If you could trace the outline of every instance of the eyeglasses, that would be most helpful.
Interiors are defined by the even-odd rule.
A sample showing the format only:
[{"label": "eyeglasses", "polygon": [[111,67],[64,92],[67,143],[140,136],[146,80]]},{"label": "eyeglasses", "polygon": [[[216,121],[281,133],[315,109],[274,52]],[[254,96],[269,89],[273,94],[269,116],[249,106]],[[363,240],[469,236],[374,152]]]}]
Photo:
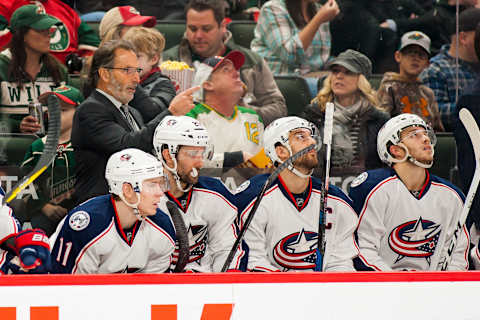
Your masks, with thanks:
[{"label": "eyeglasses", "polygon": [[102,68],[109,69],[118,70],[122,71],[128,75],[132,75],[135,73],[136,73],[140,74],[143,70],[142,68],[126,67],[121,68],[119,67],[104,67]]},{"label": "eyeglasses", "polygon": [[433,147],[436,143],[436,137],[434,133],[430,130],[420,129],[416,129],[418,130],[414,130],[409,133],[404,137],[400,140],[403,141],[408,139],[419,140],[423,140],[425,137],[429,139],[430,143]]}]

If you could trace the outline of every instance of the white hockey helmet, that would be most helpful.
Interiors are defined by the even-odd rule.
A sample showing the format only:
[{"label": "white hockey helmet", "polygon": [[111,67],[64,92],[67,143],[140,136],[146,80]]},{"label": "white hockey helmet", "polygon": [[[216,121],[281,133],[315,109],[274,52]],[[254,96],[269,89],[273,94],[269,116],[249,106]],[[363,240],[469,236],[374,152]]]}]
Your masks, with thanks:
[{"label": "white hockey helmet", "polygon": [[130,183],[135,191],[140,193],[142,189],[142,182],[145,180],[164,176],[163,168],[161,162],[152,155],[138,149],[128,148],[111,155],[106,166],[105,177],[109,185],[110,193],[117,195],[123,200],[123,194],[122,187],[124,183]]},{"label": "white hockey helmet", "polygon": [[391,145],[399,145],[405,148],[401,142],[402,139],[401,134],[404,129],[408,127],[415,126],[422,127],[426,130],[429,137],[431,145],[434,147],[436,143],[436,137],[434,132],[431,128],[422,118],[415,114],[403,113],[392,118],[386,122],[378,132],[377,141],[377,151],[380,158],[383,162],[390,166],[394,163],[403,162],[407,158],[414,163],[420,166],[427,168],[431,167],[432,164],[427,165],[423,164],[419,164],[419,162],[409,155],[408,150],[407,151],[407,156],[403,159],[399,160],[390,154],[389,149]]},{"label": "white hockey helmet", "polygon": [[155,131],[153,139],[153,145],[159,159],[161,159],[162,146],[167,145],[169,151],[172,156],[176,155],[180,146],[198,146],[210,148],[209,135],[205,127],[201,125],[199,121],[193,118],[186,116],[166,116],[158,125]]},{"label": "white hockey helmet", "polygon": [[[265,128],[263,136],[264,149],[266,154],[271,160],[274,165],[282,162],[278,156],[275,149],[278,144],[280,144],[287,148],[292,156],[292,151],[289,142],[289,134],[293,129],[302,128],[308,129],[311,133],[312,137],[316,137],[317,141],[319,138],[319,134],[318,130],[314,124],[302,118],[294,116],[286,117],[280,118],[274,121]],[[318,148],[322,145],[317,142]]]}]

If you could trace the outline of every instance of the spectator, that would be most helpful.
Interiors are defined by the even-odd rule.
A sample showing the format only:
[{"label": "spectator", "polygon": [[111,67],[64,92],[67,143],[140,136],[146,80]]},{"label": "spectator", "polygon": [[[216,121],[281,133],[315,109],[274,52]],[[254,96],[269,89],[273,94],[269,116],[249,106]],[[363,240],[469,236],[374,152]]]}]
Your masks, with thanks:
[{"label": "spectator", "polygon": [[[61,22],[51,35],[50,50],[52,55],[65,64],[74,57],[66,58],[70,55],[79,56],[90,56],[99,44],[99,39],[95,31],[85,23],[81,21],[77,13],[69,6],[60,0],[42,0],[38,1],[24,0],[11,1],[7,6],[0,6],[0,14],[11,19],[13,12],[22,6],[29,4],[34,4],[38,6],[42,12],[50,15],[56,18]],[[6,37],[11,37],[7,33]]]},{"label": "spectator", "polygon": [[[331,185],[328,190],[328,205],[330,209],[325,217],[326,230],[325,235],[326,248],[322,260],[317,256],[319,252],[317,248],[320,236],[318,232],[321,208],[321,194],[326,191],[322,186],[323,182],[318,178],[311,176],[318,163],[317,153],[313,149],[280,172],[278,178],[272,182],[266,191],[245,234],[245,240],[249,248],[248,271],[269,272],[282,271],[286,272],[325,271],[354,271],[352,259],[359,254],[353,234],[358,221],[350,199],[338,188]],[[313,144],[320,143],[317,131],[314,125],[298,117],[286,117],[276,120],[265,129],[264,144],[266,153],[274,165],[278,166],[292,155]],[[239,214],[240,228],[245,223],[253,205],[269,174],[264,174],[253,177],[240,187],[235,195]],[[316,264],[323,260],[322,265]]]},{"label": "spectator", "polygon": [[106,165],[105,176],[109,186],[109,194],[96,197],[74,208],[64,220],[51,238],[52,254],[57,259],[52,259],[52,273],[85,274],[128,273],[162,273],[168,271],[174,250],[176,234],[170,217],[157,207],[167,188],[166,178],[161,163],[154,156],[137,149],[129,148],[113,154]]},{"label": "spectator", "polygon": [[320,71],[329,58],[330,54],[331,39],[329,23],[340,11],[335,0],[328,0],[322,7],[309,0],[272,0],[262,6],[255,30],[255,36],[251,44],[252,51],[256,52],[265,59],[274,74],[306,74],[310,72]]},{"label": "spectator", "polygon": [[307,106],[304,112],[304,118],[311,121],[319,127],[323,129],[326,103],[331,102],[335,104],[333,127],[332,152],[331,163],[332,171],[342,174],[351,173],[359,173],[368,168],[375,168],[381,166],[376,150],[376,134],[385,121],[389,119],[389,115],[377,107],[378,104],[375,93],[367,79],[371,74],[372,66],[370,61],[365,55],[353,50],[347,50],[329,63],[330,73],[324,81],[323,86],[311,105]]},{"label": "spectator", "polygon": [[[236,105],[245,91],[244,85],[239,76],[239,71],[245,60],[245,56],[239,51],[232,51],[223,58],[217,57],[206,58],[202,63],[196,63],[196,73],[193,82],[202,88],[193,96],[198,101],[205,101],[196,105],[187,115],[196,119],[205,126],[209,133],[215,150],[214,158],[206,166],[219,168],[226,167],[234,167],[246,161],[262,149],[263,125],[262,119],[255,111]],[[226,135],[226,131],[234,134]]]},{"label": "spectator", "polygon": [[[455,33],[455,25],[456,5],[457,1],[460,5],[460,12],[475,5],[478,0],[437,0],[432,9],[421,15],[416,14],[411,16],[401,17],[383,16],[387,20],[381,22],[381,26],[389,29],[395,32],[399,35],[403,34],[409,31],[417,30],[423,32],[429,36],[432,41],[432,50],[433,54],[437,54],[442,46],[450,42],[450,35]],[[419,10],[414,10],[415,14]]]},{"label": "spectator", "polygon": [[38,103],[38,98],[42,93],[47,92],[60,85],[69,81],[66,69],[50,53],[50,31],[51,27],[60,23],[58,19],[43,13],[39,13],[36,5],[27,5],[20,8],[14,12],[11,18],[9,27],[12,33],[12,38],[9,51],[4,55],[0,55],[0,80],[2,89],[1,93],[0,112],[2,117],[1,124],[2,131],[18,133],[35,133],[41,128],[39,120],[28,114],[27,104],[32,103]]},{"label": "spectator", "polygon": [[[72,200],[73,188],[76,179],[75,170],[75,162],[73,150],[71,143],[71,132],[74,112],[77,106],[83,101],[83,97],[79,90],[70,86],[60,86],[53,91],[42,94],[39,99],[42,104],[46,106],[48,96],[52,94],[56,95],[60,99],[61,117],[61,124],[59,142],[55,158],[52,163],[35,182],[37,193],[40,199],[36,200],[30,199],[28,202],[28,207],[27,211],[30,216],[30,220],[32,227],[42,229],[49,236],[54,232],[58,223],[67,213],[73,206]],[[26,152],[22,167],[34,168],[44,151],[44,144],[48,136],[35,140]]]},{"label": "spectator", "polygon": [[[93,89],[90,95],[78,108],[74,116],[72,132],[72,146],[74,147],[77,170],[77,178],[74,197],[78,204],[93,196],[104,194],[108,192],[107,184],[103,175],[108,158],[112,154],[126,148],[137,148],[147,152],[152,151],[152,142],[154,130],[162,118],[161,113],[145,125],[141,116],[137,110],[128,106],[129,101],[133,98],[137,86],[140,80],[139,75],[141,71],[136,54],[132,45],[124,40],[114,40],[104,44],[94,54],[89,76],[90,81],[88,87]],[[188,103],[193,104],[191,93],[198,88],[192,88],[181,93],[178,97]]]},{"label": "spectator", "polygon": [[168,77],[162,74],[158,66],[165,43],[165,39],[159,31],[153,28],[135,27],[128,30],[122,38],[132,43],[136,51],[140,68],[142,68],[140,75],[140,84],[136,89],[134,97],[130,103],[130,105],[139,111],[146,122],[150,121],[160,113],[164,115],[184,115],[193,107],[189,104],[184,104],[175,99],[176,91],[172,83]]},{"label": "spectator", "polygon": [[247,92],[237,104],[253,109],[262,117],[265,123],[269,123],[275,119],[286,115],[287,111],[284,99],[275,82],[272,74],[266,63],[261,57],[247,49],[239,46],[233,42],[231,33],[226,30],[226,23],[223,2],[215,0],[191,0],[186,8],[186,23],[187,27],[184,38],[178,45],[164,52],[163,59],[182,61],[192,66],[194,61],[200,61],[213,56],[224,56],[234,50],[240,51],[245,55],[246,61],[240,72],[240,77],[247,87]]},{"label": "spectator", "polygon": [[[359,263],[356,267],[362,270],[389,271],[420,270],[429,271],[441,270],[444,255],[447,251],[463,207],[465,198],[459,189],[448,181],[430,174],[428,170],[433,164],[433,158],[436,139],[434,132],[419,116],[412,114],[400,114],[388,121],[378,133],[378,155],[384,163],[391,167],[368,171],[358,176],[351,184],[349,195],[353,202],[353,206],[359,217],[359,221],[356,232],[360,253],[359,257],[363,263]],[[464,227],[457,233],[458,238],[447,270],[468,270],[468,233]]]},{"label": "spectator", "polygon": [[423,70],[428,66],[428,61],[430,53],[430,40],[427,35],[418,31],[412,31],[402,35],[401,44],[399,50],[395,52],[395,58],[399,67],[399,73],[391,72],[387,72],[384,76],[377,94],[378,99],[382,108],[389,112],[391,116],[395,116],[401,113],[413,113],[418,115],[437,131],[444,131],[441,121],[440,115],[433,91],[429,88],[421,83],[418,77]]},{"label": "spectator", "polygon": [[137,9],[131,6],[118,6],[120,7],[115,7],[106,12],[99,25],[99,34],[102,41],[107,37],[108,38],[104,41],[113,40],[117,40],[121,38],[130,27],[137,26],[142,26],[151,28],[155,26],[156,22],[156,18],[153,16],[141,16]]},{"label": "spectator", "polygon": [[[480,78],[477,73],[475,82],[470,87],[465,90],[463,94],[459,99],[456,110],[454,135],[456,141],[459,177],[464,194],[468,193],[476,169],[476,163],[475,156],[471,140],[462,123],[459,122],[458,113],[461,108],[467,108],[472,114],[478,124],[480,124]],[[473,260],[475,269],[480,269],[480,263],[476,257],[480,256],[480,247],[479,243],[480,237],[480,198],[477,190],[467,220],[467,228],[470,234],[470,241],[472,245],[470,256]],[[480,23],[476,28],[474,41],[475,51],[478,59],[480,60]]]},{"label": "spectator", "polygon": [[[450,44],[442,46],[441,52],[435,56],[430,61],[430,66],[423,71],[420,76],[421,80],[429,87],[433,90],[446,131],[453,131],[453,118],[458,97],[462,95],[464,89],[474,83],[479,66],[479,61],[474,48],[475,29],[480,20],[480,8],[471,8],[462,12],[459,17],[459,35],[452,35]],[[455,46],[458,38],[458,50]],[[455,59],[458,58],[458,67]],[[457,79],[457,70],[458,72],[458,82]]]},{"label": "spectator", "polygon": [[[162,199],[161,204],[169,200],[175,204],[182,213],[188,231],[190,254],[185,270],[196,272],[220,272],[236,239],[236,225],[237,209],[233,203],[233,196],[222,182],[212,177],[199,176],[199,172],[210,152],[210,140],[208,131],[196,120],[185,116],[176,117],[168,116],[160,123],[155,132],[153,141],[157,156],[162,163],[169,182],[169,189],[166,197]],[[235,258],[236,264],[231,269],[240,269],[241,257],[246,254],[241,250],[237,250]],[[174,254],[171,268],[174,269],[178,258],[178,250]]]}]

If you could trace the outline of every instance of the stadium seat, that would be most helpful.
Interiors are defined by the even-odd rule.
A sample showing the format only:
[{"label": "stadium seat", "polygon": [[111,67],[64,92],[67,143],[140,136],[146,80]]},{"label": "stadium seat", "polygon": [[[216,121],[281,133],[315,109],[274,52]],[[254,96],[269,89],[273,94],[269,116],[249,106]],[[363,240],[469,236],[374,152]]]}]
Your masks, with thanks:
[{"label": "stadium seat", "polygon": [[3,165],[12,165],[19,166],[23,161],[26,152],[30,146],[32,142],[36,140],[38,137],[34,135],[28,134],[0,134],[0,163]]},{"label": "stadium seat", "polygon": [[79,74],[69,74],[70,81],[70,85],[73,87],[77,88],[81,92],[83,92],[83,81]]},{"label": "stadium seat", "polygon": [[434,163],[431,169],[431,173],[443,178],[447,179],[451,181],[455,184],[458,184],[458,178],[455,174],[456,166],[457,159],[456,158],[457,153],[456,149],[456,145],[453,133],[449,132],[444,133],[436,133],[437,137],[437,142],[435,148]]},{"label": "stadium seat", "polygon": [[372,74],[369,79],[369,81],[373,89],[378,90],[379,87],[382,79],[383,79],[383,74]]},{"label": "stadium seat", "polygon": [[95,32],[96,30],[97,36],[99,33],[99,24],[101,23],[97,22],[87,22],[86,24],[91,27]]},{"label": "stadium seat", "polygon": [[254,37],[254,30],[257,22],[251,21],[232,21],[227,28],[231,31],[233,39],[235,43],[246,48],[250,48],[250,44]]},{"label": "stadium seat", "polygon": [[186,29],[185,20],[158,20],[155,27],[162,33],[165,38],[165,46],[164,50],[167,50],[171,48],[180,43],[181,39],[182,39]]},{"label": "stadium seat", "polygon": [[275,76],[276,83],[280,90],[286,101],[288,111],[288,115],[299,115],[303,112],[304,107],[310,103],[312,99],[309,89],[308,85],[305,79],[301,77],[292,75],[279,75]]}]

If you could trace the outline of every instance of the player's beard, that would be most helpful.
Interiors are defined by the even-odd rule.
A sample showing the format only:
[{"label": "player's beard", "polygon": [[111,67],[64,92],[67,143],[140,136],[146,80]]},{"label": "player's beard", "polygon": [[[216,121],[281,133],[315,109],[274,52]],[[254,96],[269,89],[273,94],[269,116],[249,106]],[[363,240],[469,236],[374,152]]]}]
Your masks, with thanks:
[{"label": "player's beard", "polygon": [[[191,174],[192,171],[191,170],[187,173],[183,172],[178,172],[178,174],[182,183],[186,183],[188,185],[193,185],[197,183],[198,181],[198,173],[196,177],[193,177]],[[199,170],[198,168],[197,170]]]},{"label": "player's beard", "polygon": [[318,158],[316,153],[307,153],[298,159],[293,163],[296,168],[298,169],[302,168],[307,170],[305,171],[309,171],[313,169],[318,166]]}]

